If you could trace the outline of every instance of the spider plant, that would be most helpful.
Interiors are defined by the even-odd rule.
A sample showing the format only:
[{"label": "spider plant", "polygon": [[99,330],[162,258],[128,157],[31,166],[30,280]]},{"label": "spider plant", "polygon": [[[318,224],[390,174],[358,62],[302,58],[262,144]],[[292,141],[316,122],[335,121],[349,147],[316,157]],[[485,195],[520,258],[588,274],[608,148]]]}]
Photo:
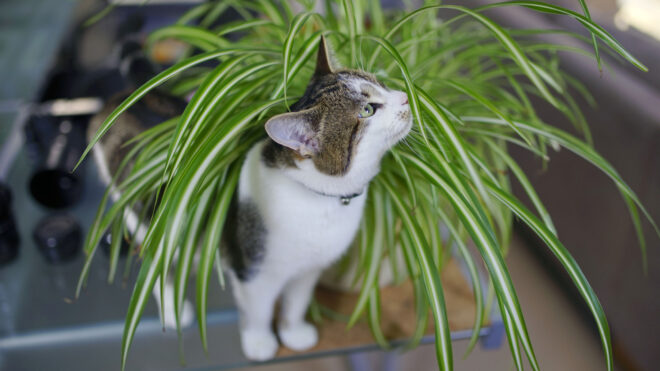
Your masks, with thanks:
[{"label": "spider plant", "polygon": [[[286,111],[302,92],[312,72],[321,34],[330,41],[342,66],[370,71],[392,88],[407,91],[415,124],[413,132],[384,159],[381,172],[370,186],[362,228],[356,242],[360,252],[361,292],[349,325],[365,314],[375,339],[384,346],[388,344],[380,328],[378,274],[383,256],[389,256],[397,277],[409,276],[415,287],[418,326],[413,345],[422,337],[430,311],[434,320],[438,367],[452,370],[452,351],[440,273],[454,245],[468,268],[476,305],[471,349],[489,312],[488,296],[499,307],[516,369],[523,369],[523,351],[534,371],[539,368],[517,297],[504,259],[511,236],[514,216],[530,227],[546,244],[565,268],[594,316],[608,368],[612,369],[612,352],[608,324],[599,301],[569,251],[561,244],[551,219],[530,182],[506,149],[516,145],[547,162],[550,151],[563,147],[588,161],[612,178],[629,208],[644,253],[645,246],[639,212],[659,231],[633,191],[592,147],[588,128],[576,102],[576,92],[591,100],[586,88],[559,68],[558,52],[587,53],[580,49],[537,41],[534,35],[560,33],[591,43],[595,62],[601,66],[599,47],[643,70],[647,69],[602,28],[593,22],[582,0],[583,14],[546,3],[530,1],[507,1],[471,9],[456,5],[431,4],[415,10],[384,10],[377,0],[325,1],[321,14],[313,12],[314,1],[302,1],[293,8],[288,1],[257,0],[247,1],[229,0],[202,4],[183,14],[177,23],[151,33],[146,47],[163,38],[175,38],[191,46],[187,56],[146,82],[109,115],[86,151],[107,131],[119,115],[154,88],[166,88],[173,94],[193,96],[182,115],[148,130],[132,140],[133,148],[125,162],[135,161],[129,176],[116,186],[123,194],[111,207],[105,196],[85,242],[87,257],[77,292],[83,287],[101,235],[110,228],[115,242],[126,232],[122,211],[139,202],[148,205],[161,196],[142,244],[136,251],[139,273],[128,308],[122,344],[122,368],[146,303],[157,279],[173,271],[175,278],[174,308],[180,314],[194,254],[201,254],[196,280],[196,312],[203,346],[206,350],[207,295],[213,269],[224,286],[219,248],[222,228],[238,178],[241,162],[250,147],[266,135],[262,126],[269,116]],[[558,30],[513,30],[502,27],[487,16],[489,8],[525,7],[534,11],[573,18],[591,34],[591,38]],[[555,107],[574,125],[575,135],[552,126],[537,116],[532,102],[542,100]],[[475,245],[487,271],[490,289],[481,286],[476,262],[467,249],[468,240]],[[519,181],[534,207],[531,211],[512,194],[510,184]],[[216,27],[214,20],[230,9],[238,13],[242,19]],[[110,281],[114,278],[118,263],[119,243],[111,248]],[[396,249],[402,249],[406,272],[396,271]],[[446,225],[448,234],[440,234],[438,224]]]}]

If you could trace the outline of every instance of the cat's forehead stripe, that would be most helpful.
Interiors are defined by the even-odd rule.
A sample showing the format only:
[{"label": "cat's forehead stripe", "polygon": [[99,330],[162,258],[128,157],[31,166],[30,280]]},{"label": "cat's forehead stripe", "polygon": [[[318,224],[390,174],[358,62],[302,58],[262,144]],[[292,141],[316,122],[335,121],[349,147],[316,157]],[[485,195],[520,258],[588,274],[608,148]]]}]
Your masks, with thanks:
[{"label": "cat's forehead stripe", "polygon": [[372,75],[368,73],[360,71],[354,70],[343,70],[338,72],[338,75],[342,77],[355,78],[365,80],[378,86],[382,88],[386,86],[379,81]]},{"label": "cat's forehead stripe", "polygon": [[[372,75],[365,72],[353,70],[342,70],[335,73],[322,76],[312,80],[305,93],[298,101],[291,106],[291,110],[296,111],[308,108],[317,104],[326,97],[336,96],[336,94],[349,96],[352,95],[354,99],[364,96],[366,100],[375,99],[380,102],[387,93],[388,89]],[[368,85],[370,88],[363,89],[361,85]]]},{"label": "cat's forehead stripe", "polygon": [[358,90],[361,94],[367,98],[372,98],[370,99],[377,98],[383,98],[383,93],[372,84],[367,82],[361,82],[359,84],[359,90]]}]

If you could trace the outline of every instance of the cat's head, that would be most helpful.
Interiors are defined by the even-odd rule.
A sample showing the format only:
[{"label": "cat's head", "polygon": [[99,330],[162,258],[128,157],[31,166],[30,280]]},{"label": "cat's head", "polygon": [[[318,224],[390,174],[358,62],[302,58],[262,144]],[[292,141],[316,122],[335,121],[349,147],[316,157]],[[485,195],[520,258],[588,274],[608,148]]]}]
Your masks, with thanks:
[{"label": "cat's head", "polygon": [[370,74],[354,70],[333,70],[325,38],[322,38],[319,48],[316,69],[302,98],[291,107],[292,111],[272,117],[266,124],[266,131],[272,140],[292,151],[295,159],[296,167],[304,170],[312,166],[320,173],[334,177],[346,177],[358,171],[370,173],[369,179],[377,173],[380,160],[387,150],[408,134],[413,123],[407,96],[404,92],[391,90],[386,87]]}]

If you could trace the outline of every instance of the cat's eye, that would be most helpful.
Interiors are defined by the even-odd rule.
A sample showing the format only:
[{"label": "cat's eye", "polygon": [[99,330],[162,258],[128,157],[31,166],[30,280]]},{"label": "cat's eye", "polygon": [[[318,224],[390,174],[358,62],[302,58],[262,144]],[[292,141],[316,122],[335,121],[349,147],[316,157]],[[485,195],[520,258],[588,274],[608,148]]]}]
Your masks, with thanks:
[{"label": "cat's eye", "polygon": [[366,118],[371,116],[375,113],[377,108],[378,108],[378,105],[369,103],[363,107],[359,113],[359,117],[362,118]]}]

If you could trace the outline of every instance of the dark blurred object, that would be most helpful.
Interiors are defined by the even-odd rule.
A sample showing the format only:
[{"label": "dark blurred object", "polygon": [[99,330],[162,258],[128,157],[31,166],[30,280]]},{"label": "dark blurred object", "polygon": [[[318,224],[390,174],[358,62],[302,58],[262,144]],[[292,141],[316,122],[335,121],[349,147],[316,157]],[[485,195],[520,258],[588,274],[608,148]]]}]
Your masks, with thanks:
[{"label": "dark blurred object", "polygon": [[61,117],[49,116],[33,116],[26,127],[27,144],[35,162],[37,170],[32,177],[29,185],[32,196],[43,205],[52,208],[58,209],[71,206],[79,200],[83,191],[83,182],[82,169],[77,169],[75,173],[71,172],[85,149],[86,143],[84,134],[88,116],[65,116]]},{"label": "dark blurred object", "polygon": [[73,32],[73,38],[68,41],[62,50],[57,63],[41,98],[42,101],[64,98],[75,98],[93,96],[107,99],[118,92],[129,88],[133,89],[145,82],[159,71],[144,55],[142,43],[144,38],[143,29],[146,17],[140,11],[122,12],[112,13],[98,23],[88,27],[78,25],[78,32]]},{"label": "dark blurred object", "polygon": [[43,95],[40,101],[46,101],[59,98],[74,98],[88,96],[95,96],[107,98],[120,91],[126,88],[126,84],[118,69],[109,69],[104,68],[83,73],[74,70],[56,71],[50,79]]},{"label": "dark blurred object", "polygon": [[47,261],[51,263],[59,263],[71,260],[77,255],[81,248],[82,236],[81,228],[77,221],[73,217],[66,214],[56,214],[47,216],[40,220],[33,232],[34,240],[39,250]]},{"label": "dark blurred object", "polygon": [[122,43],[121,48],[121,56],[119,70],[121,75],[127,83],[128,86],[135,88],[140,86],[147,82],[150,79],[157,75],[158,69],[154,63],[147,57],[143,50],[141,43],[135,40],[130,39]]},{"label": "dark blurred object", "polygon": [[[102,237],[99,243],[102,250],[108,258],[111,254],[112,240],[112,236],[109,230]],[[126,239],[122,238],[120,244],[119,257],[125,257],[130,249],[130,243]]]},{"label": "dark blurred object", "polygon": [[11,191],[7,185],[0,183],[0,265],[4,265],[14,260],[18,255],[18,250],[20,241],[11,207]]}]

